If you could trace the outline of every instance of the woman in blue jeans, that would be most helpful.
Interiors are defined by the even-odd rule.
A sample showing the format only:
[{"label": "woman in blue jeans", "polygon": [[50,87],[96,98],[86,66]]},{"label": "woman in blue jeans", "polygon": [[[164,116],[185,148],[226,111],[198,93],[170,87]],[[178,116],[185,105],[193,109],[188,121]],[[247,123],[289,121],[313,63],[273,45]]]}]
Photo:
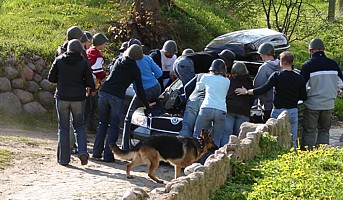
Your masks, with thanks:
[{"label": "woman in blue jeans", "polygon": [[205,90],[205,97],[201,105],[199,114],[196,120],[195,126],[195,130],[192,137],[198,137],[202,128],[206,129],[210,129],[212,125],[212,131],[211,136],[215,144],[220,148],[220,142],[222,135],[222,131],[224,124],[227,110],[225,98],[229,89],[230,81],[229,79],[225,77],[226,71],[226,66],[225,62],[221,59],[215,59],[212,63],[209,69],[209,73],[202,76],[196,87],[197,90]]},{"label": "woman in blue jeans", "polygon": [[306,100],[307,96],[304,78],[299,74],[293,71],[293,66],[294,56],[290,51],[285,51],[280,54],[280,62],[282,71],[278,71],[273,73],[269,78],[267,82],[262,86],[254,89],[238,88],[234,91],[239,95],[258,95],[262,94],[266,92],[274,87],[274,98],[273,102],[274,106],[271,116],[276,119],[282,111],[287,110],[289,115],[291,127],[291,131],[293,139],[293,146],[296,151],[297,146],[298,120],[298,111],[297,106],[299,100]]},{"label": "woman in blue jeans", "polygon": [[[129,47],[124,53],[122,57],[117,59],[111,71],[109,76],[101,86],[99,92],[98,106],[99,108],[99,124],[93,148],[93,158],[97,160],[101,160],[103,152],[103,161],[108,162],[114,162],[115,160],[113,153],[111,151],[109,144],[117,142],[121,116],[123,111],[125,94],[126,90],[132,82],[136,83],[138,96],[146,107],[149,106],[142,84],[141,74],[135,60],[140,60],[143,56],[142,47],[136,44]],[[107,134],[108,125],[110,125],[108,136]],[[107,136],[106,142],[105,143],[106,134]]]},{"label": "woman in blue jeans", "polygon": [[57,57],[53,63],[48,76],[49,81],[57,84],[55,95],[56,101],[56,107],[58,119],[58,142],[57,159],[59,164],[64,165],[68,165],[71,157],[70,152],[70,139],[69,135],[70,117],[72,116],[73,126],[78,145],[78,155],[82,165],[86,165],[88,161],[87,144],[86,135],[84,125],[84,117],[86,92],[86,87],[91,87],[91,95],[95,96],[95,84],[92,75],[92,73],[87,63],[80,54],[84,49],[80,41],[76,39],[68,41],[67,52]]}]

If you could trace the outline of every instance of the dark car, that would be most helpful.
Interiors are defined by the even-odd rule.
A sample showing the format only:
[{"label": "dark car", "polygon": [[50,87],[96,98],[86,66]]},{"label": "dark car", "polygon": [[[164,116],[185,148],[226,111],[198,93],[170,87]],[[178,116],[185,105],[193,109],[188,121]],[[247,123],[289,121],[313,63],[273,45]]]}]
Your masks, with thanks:
[{"label": "dark car", "polygon": [[236,60],[243,61],[246,65],[250,73],[253,77],[256,75],[258,68],[262,62],[261,58],[257,52],[260,45],[267,42],[273,45],[275,49],[275,55],[278,56],[282,52],[290,48],[290,46],[285,35],[277,31],[266,28],[262,28],[258,29],[241,30],[229,33],[219,36],[214,39],[205,47],[204,51],[209,51],[220,52],[225,49],[228,49],[235,53],[236,57]]},{"label": "dark car", "polygon": [[[265,42],[270,42],[274,47],[277,56],[283,51],[288,49],[290,47],[285,36],[281,33],[267,28],[262,28],[260,29],[254,29],[237,31],[225,34],[214,39],[205,47],[204,51],[209,51],[220,52],[225,49],[228,49],[234,52],[237,60],[244,62],[247,66],[250,74],[253,78],[255,76],[259,67],[262,63],[261,59],[257,52],[259,46]],[[165,109],[163,105],[163,99],[167,98],[169,92],[165,91],[161,96],[161,100],[157,104],[148,114],[144,108],[140,108],[136,110],[132,118],[131,135],[131,139],[142,139],[157,134],[171,134],[178,135],[178,133],[182,127],[182,120],[184,108],[184,105],[176,106],[171,109]],[[182,87],[181,81],[177,79],[170,87],[170,90],[177,90]],[[128,90],[128,94],[133,92]],[[252,111],[258,113],[253,108]]]}]

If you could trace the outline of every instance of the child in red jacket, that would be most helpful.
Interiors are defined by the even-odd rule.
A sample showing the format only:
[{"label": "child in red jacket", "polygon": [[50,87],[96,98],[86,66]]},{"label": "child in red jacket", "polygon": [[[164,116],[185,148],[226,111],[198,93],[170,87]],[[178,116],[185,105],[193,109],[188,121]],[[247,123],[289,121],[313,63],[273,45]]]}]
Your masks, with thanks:
[{"label": "child in red jacket", "polygon": [[100,51],[104,49],[106,47],[106,43],[108,39],[104,34],[98,33],[93,36],[93,46],[87,50],[87,56],[90,62],[91,68],[93,73],[95,77],[96,88],[97,90],[100,86],[101,82],[106,77],[106,73],[103,69],[103,65],[105,60],[104,56],[102,55]]}]

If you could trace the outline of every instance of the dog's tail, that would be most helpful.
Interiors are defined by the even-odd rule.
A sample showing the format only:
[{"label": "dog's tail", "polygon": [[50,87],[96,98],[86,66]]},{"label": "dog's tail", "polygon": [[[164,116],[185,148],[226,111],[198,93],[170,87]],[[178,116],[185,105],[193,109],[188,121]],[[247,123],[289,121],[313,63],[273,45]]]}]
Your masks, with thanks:
[{"label": "dog's tail", "polygon": [[110,146],[112,151],[115,156],[124,160],[129,160],[133,159],[135,152],[130,150],[123,150],[118,147],[116,143],[111,143]]}]

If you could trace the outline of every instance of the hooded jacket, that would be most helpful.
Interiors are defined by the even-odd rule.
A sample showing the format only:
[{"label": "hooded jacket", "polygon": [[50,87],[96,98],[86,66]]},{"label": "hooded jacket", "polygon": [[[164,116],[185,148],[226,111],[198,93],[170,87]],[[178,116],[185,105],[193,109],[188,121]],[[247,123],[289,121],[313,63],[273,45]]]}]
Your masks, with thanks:
[{"label": "hooded jacket", "polygon": [[228,93],[226,97],[227,112],[246,116],[246,117],[250,117],[250,109],[253,104],[254,100],[254,96],[246,95],[237,95],[234,90],[237,88],[245,87],[247,89],[252,89],[253,87],[253,82],[249,74],[243,75],[236,75],[232,74],[228,76],[230,80],[230,85]]},{"label": "hooded jacket", "polygon": [[[255,89],[256,88],[260,87],[263,85],[267,82],[271,74],[272,74],[276,71],[280,71],[281,69],[280,65],[280,61],[277,59],[273,60],[270,60],[265,62],[260,66],[256,75],[253,84]],[[258,99],[259,103],[265,111],[271,111],[273,107],[273,89],[271,89],[266,93],[258,96]]]},{"label": "hooded jacket", "polygon": [[115,62],[109,76],[107,78],[101,86],[99,91],[124,99],[126,90],[133,81],[138,89],[136,91],[138,96],[146,107],[149,107],[145,92],[143,87],[140,69],[138,67],[135,61],[128,57],[119,57]]},{"label": "hooded jacket", "polygon": [[90,86],[91,91],[95,91],[95,84],[93,79],[91,70],[86,62],[80,54],[81,53],[64,53],[56,58],[53,63],[48,76],[48,80],[53,83],[57,83],[57,87],[55,93],[55,98],[59,100],[70,101],[83,101],[86,97],[86,93],[85,88]]}]

